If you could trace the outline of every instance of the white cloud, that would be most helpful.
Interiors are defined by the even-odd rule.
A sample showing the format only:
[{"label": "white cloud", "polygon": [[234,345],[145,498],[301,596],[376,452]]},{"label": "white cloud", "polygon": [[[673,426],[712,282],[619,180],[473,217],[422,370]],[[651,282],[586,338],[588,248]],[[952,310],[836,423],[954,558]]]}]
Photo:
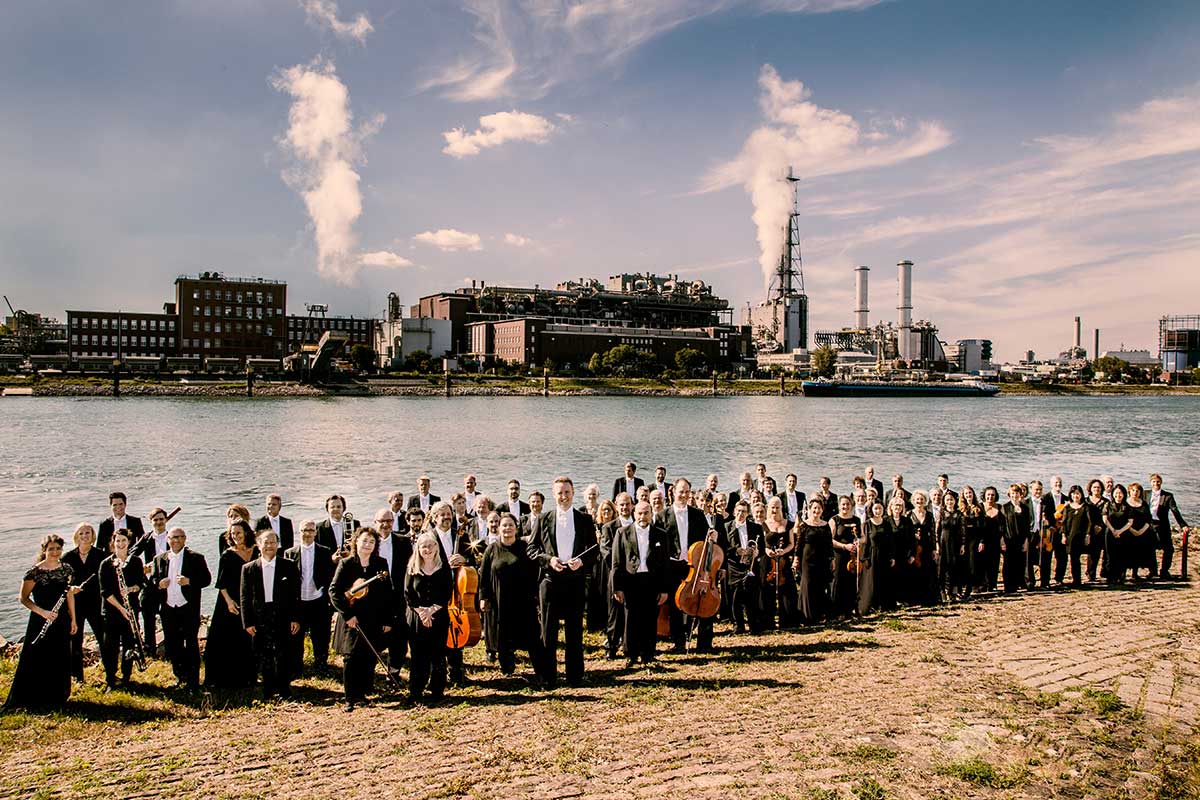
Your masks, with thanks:
[{"label": "white cloud", "polygon": [[470,102],[505,97],[541,97],[554,85],[602,67],[613,67],[643,44],[693,20],[724,12],[811,14],[863,10],[883,0],[464,0],[464,11],[474,19],[472,51],[423,82],[420,89],[440,89],[448,99]]},{"label": "white cloud", "polygon": [[390,251],[383,250],[379,251],[365,252],[359,255],[359,263],[365,266],[387,268],[401,268],[413,266],[412,261]]},{"label": "white cloud", "polygon": [[498,146],[509,141],[526,141],[543,144],[556,129],[555,125],[544,117],[514,110],[486,115],[479,118],[479,128],[468,134],[464,128],[455,128],[442,134],[446,142],[442,152],[457,158],[476,155],[483,149]]},{"label": "white cloud", "polygon": [[294,97],[289,112],[289,128],[280,143],[295,160],[295,164],[283,173],[284,181],[302,196],[313,226],[320,274],[343,284],[353,284],[358,271],[356,222],[362,211],[360,177],[354,166],[363,161],[361,142],[378,130],[384,118],[380,115],[355,129],[350,109],[348,88],[339,80],[332,62],[318,59],[308,65],[298,65],[278,72],[270,79],[273,87]]},{"label": "white cloud", "polygon": [[512,233],[506,233],[504,236],[504,243],[517,247],[524,247],[532,243],[531,239],[527,237]]},{"label": "white cloud", "polygon": [[414,241],[434,246],[446,252],[459,251],[477,251],[482,250],[481,238],[478,234],[461,232],[455,229],[440,229],[436,231],[426,231],[413,236]]},{"label": "white cloud", "polygon": [[364,44],[367,36],[375,30],[365,13],[359,13],[352,21],[344,22],[338,18],[338,8],[335,0],[299,0],[305,12],[307,22],[314,27],[327,29],[339,38],[350,39]]},{"label": "white cloud", "polygon": [[785,81],[770,64],[762,66],[759,78],[760,96],[759,101],[766,123],[751,133],[736,158],[709,171],[702,184],[704,192],[741,184],[751,196],[764,282],[768,282],[776,269],[785,240],[785,231],[792,204],[792,186],[784,179],[790,166],[795,168],[798,176],[806,179],[892,165],[936,151],[952,143],[952,135],[938,122],[909,123],[901,119],[874,121],[866,128],[847,113],[822,107],[810,101],[811,92],[801,81]]}]

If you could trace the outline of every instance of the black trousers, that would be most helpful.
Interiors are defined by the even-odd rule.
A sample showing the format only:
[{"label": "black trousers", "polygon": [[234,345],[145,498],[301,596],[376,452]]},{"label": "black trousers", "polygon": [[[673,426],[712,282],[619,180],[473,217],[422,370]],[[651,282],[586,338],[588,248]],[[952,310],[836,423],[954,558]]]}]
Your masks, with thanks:
[{"label": "black trousers", "polygon": [[607,651],[610,656],[616,654],[620,649],[625,635],[627,610],[626,606],[616,601],[609,591],[608,602],[608,612],[606,630]]},{"label": "black trousers", "polygon": [[446,645],[448,624],[444,618],[440,620],[436,615],[430,628],[419,625],[410,635],[408,642],[411,648],[409,695],[414,700],[419,700],[427,690],[432,699],[439,699],[444,695],[447,677],[446,661],[448,653],[456,653],[461,666],[462,649],[449,649]]},{"label": "black trousers", "polygon": [[76,598],[76,607],[77,631],[70,641],[71,653],[71,674],[81,682],[83,678],[83,650],[84,626],[85,622],[90,626],[99,646],[103,651],[104,627],[101,605],[98,596],[83,603],[77,602],[83,593]]},{"label": "black trousers", "polygon": [[157,622],[163,602],[161,590],[148,584],[142,589],[141,606],[143,638],[148,656],[155,656],[157,652]]},{"label": "black trousers", "polygon": [[1108,554],[1105,549],[1104,544],[1104,534],[1092,532],[1091,536],[1091,543],[1084,549],[1088,556],[1086,568],[1086,572],[1090,581],[1095,581],[1097,576],[1098,569],[1102,561],[1107,567],[1108,559]]},{"label": "black trousers", "polygon": [[[1028,548],[1026,553],[1025,586],[1031,588],[1037,585],[1037,572],[1041,564],[1041,555],[1044,551],[1042,544],[1042,533],[1031,534],[1028,540]],[[1048,580],[1042,580],[1042,586],[1048,585]],[[1043,572],[1043,577],[1047,577]]]},{"label": "black trousers", "polygon": [[1040,583],[1043,588],[1048,587],[1051,575],[1052,561],[1054,578],[1057,582],[1062,583],[1066,575],[1068,554],[1066,545],[1063,543],[1061,533],[1055,533],[1053,537],[1053,547],[1052,551],[1046,551],[1044,547],[1039,546],[1038,550],[1040,562],[1039,572],[1040,576]]},{"label": "black trousers", "polygon": [[1011,593],[1025,587],[1025,567],[1027,560],[1027,553],[1022,550],[1022,542],[1018,540],[1006,540],[1003,556],[1003,593]]},{"label": "black trousers", "polygon": [[[354,642],[350,653],[344,657],[343,682],[345,698],[349,702],[361,701],[373,691],[376,657],[362,634],[356,631],[353,635]],[[365,633],[372,645],[382,640],[382,627],[375,627]]]},{"label": "black trousers", "polygon": [[134,637],[131,625],[117,609],[106,609],[103,614],[105,635],[100,645],[101,656],[105,674],[106,684],[111,687],[115,686],[118,665],[120,661],[122,676],[126,682],[130,679],[133,667],[132,659],[120,659],[123,653],[132,651],[135,646]]},{"label": "black trousers", "polygon": [[1169,522],[1156,524],[1157,532],[1157,546],[1162,552],[1161,557],[1160,576],[1164,578],[1169,577],[1173,559],[1174,549],[1171,527]]},{"label": "black trousers", "polygon": [[555,685],[557,674],[558,635],[561,620],[565,635],[565,668],[567,680],[572,683],[581,680],[584,674],[583,639],[583,618],[586,599],[584,581],[577,578],[564,577],[558,580],[544,578],[539,584],[539,601],[541,613],[542,659],[541,677],[550,685]]},{"label": "black trousers", "polygon": [[317,600],[307,601],[300,601],[299,608],[300,631],[296,636],[291,637],[293,652],[291,675],[302,674],[305,635],[311,639],[314,659],[314,666],[318,669],[324,669],[328,661],[332,613],[327,597],[323,596]]},{"label": "black trousers", "polygon": [[728,603],[730,618],[735,625],[736,630],[749,629],[751,633],[757,633],[762,629],[761,590],[758,574],[752,572],[744,565],[730,565],[728,569],[724,601]]},{"label": "black trousers", "polygon": [[657,640],[657,621],[659,611],[657,601],[659,591],[649,573],[639,573],[627,577],[624,593],[624,628],[623,632],[626,657],[631,660],[640,659],[646,664],[654,659]]},{"label": "black trousers", "polygon": [[694,618],[682,613],[675,604],[674,596],[668,598],[667,602],[671,604],[670,611],[671,639],[675,649],[680,650],[686,647],[687,634],[694,629],[696,633],[696,649],[701,652],[712,650],[714,621],[713,617],[705,618]]},{"label": "black trousers", "polygon": [[388,665],[391,670],[398,671],[404,664],[409,649],[411,633],[406,622],[407,611],[402,607],[397,610],[396,618],[397,622],[392,627],[389,633],[383,636],[383,646],[388,651]]},{"label": "black trousers", "polygon": [[200,657],[198,642],[199,616],[190,604],[175,609],[165,603],[161,607],[164,637],[168,656],[176,679],[192,687],[199,687]]},{"label": "black trousers", "polygon": [[1075,586],[1079,586],[1082,580],[1083,570],[1081,562],[1084,555],[1089,553],[1089,546],[1084,543],[1084,536],[1080,535],[1075,537],[1069,544],[1069,557],[1072,582]]},{"label": "black trousers", "polygon": [[290,620],[280,619],[274,607],[274,603],[269,603],[264,606],[262,615],[253,640],[253,645],[264,696],[281,695],[289,695],[294,661],[293,637],[290,632]]}]

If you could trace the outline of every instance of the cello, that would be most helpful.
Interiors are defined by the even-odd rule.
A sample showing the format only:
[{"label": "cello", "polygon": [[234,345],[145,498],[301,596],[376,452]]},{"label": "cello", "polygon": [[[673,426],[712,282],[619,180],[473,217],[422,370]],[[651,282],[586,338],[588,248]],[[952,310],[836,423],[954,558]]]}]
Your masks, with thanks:
[{"label": "cello", "polygon": [[468,566],[457,567],[452,594],[447,608],[449,619],[449,627],[447,633],[447,647],[451,649],[460,649],[472,646],[480,640],[482,633],[482,624],[480,615],[477,609],[477,595],[479,584],[479,574],[475,568]]},{"label": "cello", "polygon": [[682,613],[699,618],[710,618],[718,612],[721,604],[721,589],[718,576],[724,561],[724,553],[712,538],[713,530],[703,541],[692,544],[688,550],[689,573],[675,593],[676,605]]}]

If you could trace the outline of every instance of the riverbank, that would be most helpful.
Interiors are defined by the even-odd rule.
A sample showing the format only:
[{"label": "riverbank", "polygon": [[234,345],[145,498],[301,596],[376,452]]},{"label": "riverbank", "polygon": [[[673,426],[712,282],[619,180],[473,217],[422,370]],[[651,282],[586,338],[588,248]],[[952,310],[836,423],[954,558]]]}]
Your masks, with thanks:
[{"label": "riverbank", "polygon": [[[451,396],[615,396],[673,397],[802,395],[801,380],[718,379],[715,390],[711,379],[681,380],[601,378],[551,378],[547,384],[540,378],[495,378],[487,376],[452,376],[448,391]],[[353,383],[317,386],[288,382],[255,380],[252,391],[254,397],[406,396],[442,396],[448,392],[443,376],[378,377]],[[111,379],[84,377],[55,377],[51,378],[8,378],[0,380],[0,390],[8,397],[111,397],[114,389]],[[169,381],[123,377],[119,388],[121,396],[201,397],[230,398],[247,396],[245,381],[215,380]],[[1001,384],[1002,396],[1151,396],[1200,395],[1200,386],[1133,386]]]}]

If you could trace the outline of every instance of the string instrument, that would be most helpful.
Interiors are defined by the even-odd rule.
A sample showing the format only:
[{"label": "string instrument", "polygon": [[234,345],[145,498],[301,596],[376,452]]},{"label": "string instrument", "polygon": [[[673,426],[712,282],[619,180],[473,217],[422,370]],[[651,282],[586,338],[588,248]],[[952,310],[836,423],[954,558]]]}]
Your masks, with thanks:
[{"label": "string instrument", "polygon": [[479,574],[475,568],[468,566],[457,567],[451,599],[447,607],[449,618],[449,628],[447,634],[447,648],[460,649],[472,646],[480,640],[482,633],[482,623],[477,607],[476,595],[479,587]]},{"label": "string instrument", "polygon": [[914,561],[913,563],[915,567],[920,568],[923,566],[923,559],[924,547],[918,538],[915,546],[914,555]]},{"label": "string instrument", "polygon": [[366,596],[369,590],[369,585],[375,581],[388,577],[388,571],[382,570],[370,578],[365,579],[361,578],[355,581],[349,589],[344,592],[345,596],[349,604],[353,605],[356,601],[361,599]]},{"label": "string instrument", "polygon": [[846,563],[846,569],[851,574],[858,575],[865,571],[867,563],[861,559],[861,546],[856,541],[856,545],[852,558],[848,559]]},{"label": "string instrument", "polygon": [[721,548],[706,536],[703,541],[695,543],[688,548],[689,573],[687,577],[676,591],[675,596],[676,604],[682,613],[699,618],[708,618],[714,616],[719,610],[721,603],[721,591],[718,574],[724,562],[724,554]]},{"label": "string instrument", "polygon": [[671,638],[670,615],[670,609],[671,603],[668,601],[660,605],[656,625],[656,635],[660,638],[667,639]]},{"label": "string instrument", "polygon": [[1047,526],[1042,535],[1042,545],[1045,552],[1052,552],[1054,548],[1054,538],[1059,534],[1064,517],[1064,510],[1067,504],[1063,503],[1057,506],[1053,517],[1054,521],[1052,525]]}]

